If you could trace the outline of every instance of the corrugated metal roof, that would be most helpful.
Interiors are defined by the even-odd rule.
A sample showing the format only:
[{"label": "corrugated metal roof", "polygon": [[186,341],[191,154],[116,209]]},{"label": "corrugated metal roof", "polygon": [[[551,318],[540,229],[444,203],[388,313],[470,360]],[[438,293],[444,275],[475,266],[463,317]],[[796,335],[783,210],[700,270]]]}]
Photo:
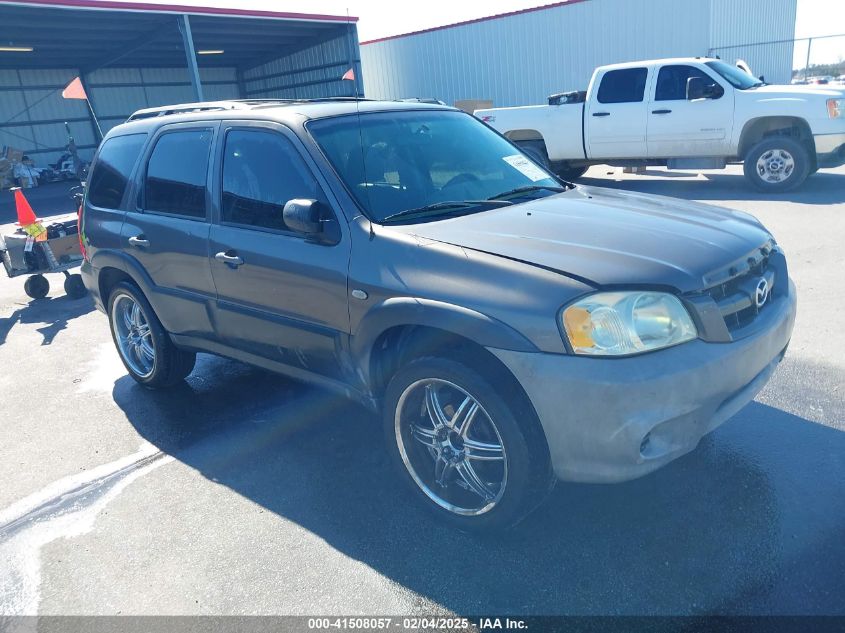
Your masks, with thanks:
[{"label": "corrugated metal roof", "polygon": [[173,13],[199,15],[214,15],[236,17],[252,17],[270,19],[301,20],[339,22],[358,21],[359,17],[318,14],[245,9],[230,7],[207,7],[188,5],[124,2],[115,0],[0,0],[0,4],[10,4],[23,6],[32,5],[43,6],[55,8],[68,8],[98,10],[109,10],[154,13]]}]

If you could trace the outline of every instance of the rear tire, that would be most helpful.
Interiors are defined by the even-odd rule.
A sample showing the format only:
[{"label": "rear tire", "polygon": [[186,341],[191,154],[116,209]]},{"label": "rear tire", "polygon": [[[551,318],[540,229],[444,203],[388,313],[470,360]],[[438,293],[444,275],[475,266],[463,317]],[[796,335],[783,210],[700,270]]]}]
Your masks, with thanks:
[{"label": "rear tire", "polygon": [[810,158],[807,148],[800,143],[786,136],[773,136],[762,140],[750,149],[745,158],[743,168],[746,177],[754,187],[763,192],[783,192],[792,190],[801,185],[810,174]]},{"label": "rear tire", "polygon": [[155,314],[151,305],[141,291],[133,283],[121,282],[112,289],[108,302],[108,313],[113,339],[120,357],[130,376],[140,384],[150,389],[173,386],[181,382],[193,369],[197,356],[193,353],[177,348]]},{"label": "rear tire", "polygon": [[517,143],[517,145],[522,152],[545,169],[551,171],[550,163],[544,141],[539,140],[534,141],[525,141]]},{"label": "rear tire", "polygon": [[49,282],[41,273],[28,277],[24,284],[24,292],[30,297],[37,300],[46,297],[49,291]]},{"label": "rear tire", "polygon": [[552,486],[548,452],[536,415],[518,406],[509,406],[499,394],[510,392],[504,385],[496,385],[468,366],[446,358],[424,357],[413,361],[400,369],[391,380],[385,393],[383,415],[384,432],[392,462],[418,502],[441,519],[464,531],[485,531],[507,529],[517,524],[543,500]]},{"label": "rear tire", "polygon": [[573,182],[585,174],[588,168],[587,166],[577,167],[570,167],[566,166],[555,169],[557,175],[564,180],[569,182]]}]

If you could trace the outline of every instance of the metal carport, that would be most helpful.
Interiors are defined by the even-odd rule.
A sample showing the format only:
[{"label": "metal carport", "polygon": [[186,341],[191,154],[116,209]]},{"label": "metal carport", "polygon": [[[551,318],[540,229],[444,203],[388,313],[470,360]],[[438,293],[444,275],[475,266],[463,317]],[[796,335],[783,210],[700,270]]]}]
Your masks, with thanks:
[{"label": "metal carport", "polygon": [[[53,161],[66,148],[68,123],[82,158],[90,158],[100,138],[85,102],[61,98],[61,91],[76,75],[80,77],[104,132],[138,109],[171,103],[238,98],[306,98],[362,94],[356,17],[219,8],[135,3],[100,0],[0,0],[0,146],[9,145],[23,150],[41,166]],[[340,80],[348,68],[355,67],[356,82]]]}]

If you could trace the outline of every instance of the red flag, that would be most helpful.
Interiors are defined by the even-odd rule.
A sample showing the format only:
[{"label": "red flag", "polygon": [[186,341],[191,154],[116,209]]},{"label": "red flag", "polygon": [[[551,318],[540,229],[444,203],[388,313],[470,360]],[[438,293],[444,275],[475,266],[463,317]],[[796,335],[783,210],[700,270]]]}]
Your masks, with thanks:
[{"label": "red flag", "polygon": [[342,76],[342,80],[347,80],[354,81],[355,79],[355,75],[354,70],[355,69],[351,68]]},{"label": "red flag", "polygon": [[66,99],[80,99],[87,100],[87,96],[84,89],[80,78],[76,77],[66,86],[62,92],[62,97]]}]

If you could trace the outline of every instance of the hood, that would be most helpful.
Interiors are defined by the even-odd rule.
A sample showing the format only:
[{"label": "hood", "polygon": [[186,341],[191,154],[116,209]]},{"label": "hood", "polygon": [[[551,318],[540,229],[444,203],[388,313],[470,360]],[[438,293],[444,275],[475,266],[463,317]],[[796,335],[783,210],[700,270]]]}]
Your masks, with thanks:
[{"label": "hood", "polygon": [[835,86],[827,85],[766,85],[760,87],[738,92],[746,95],[767,98],[787,98],[791,99],[808,98],[843,98],[845,91]]},{"label": "hood", "polygon": [[580,186],[574,190],[537,200],[460,217],[417,224],[390,227],[423,239],[446,243],[521,261],[556,271],[597,286],[616,285],[639,285],[668,286],[685,293],[713,285],[712,276],[771,240],[770,234],[751,215],[707,205],[665,197]]}]

